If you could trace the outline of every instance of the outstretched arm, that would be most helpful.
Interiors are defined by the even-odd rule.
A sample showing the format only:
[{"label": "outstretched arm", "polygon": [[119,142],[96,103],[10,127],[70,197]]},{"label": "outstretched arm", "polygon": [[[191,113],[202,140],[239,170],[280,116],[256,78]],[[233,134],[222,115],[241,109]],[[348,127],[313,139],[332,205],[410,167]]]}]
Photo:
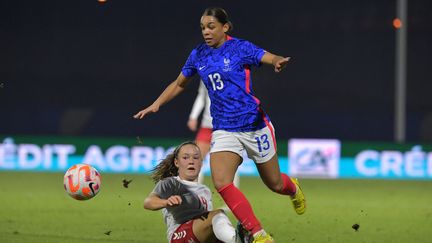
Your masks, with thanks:
[{"label": "outstretched arm", "polygon": [[165,104],[174,98],[184,90],[185,86],[189,83],[191,79],[186,77],[181,73],[180,73],[176,80],[175,80],[169,85],[167,87],[162,93],[153,103],[153,104],[135,114],[133,117],[137,119],[141,119],[148,114],[157,112],[161,106]]},{"label": "outstretched arm", "polygon": [[152,193],[145,199],[144,204],[144,208],[150,210],[157,210],[170,206],[174,206],[179,205],[183,202],[180,196],[176,195],[171,196],[167,199],[161,199],[157,194],[153,193]]},{"label": "outstretched arm", "polygon": [[269,52],[265,52],[261,60],[261,63],[272,65],[274,66],[274,71],[278,73],[279,72],[281,72],[291,58],[292,57],[284,57],[273,54]]}]

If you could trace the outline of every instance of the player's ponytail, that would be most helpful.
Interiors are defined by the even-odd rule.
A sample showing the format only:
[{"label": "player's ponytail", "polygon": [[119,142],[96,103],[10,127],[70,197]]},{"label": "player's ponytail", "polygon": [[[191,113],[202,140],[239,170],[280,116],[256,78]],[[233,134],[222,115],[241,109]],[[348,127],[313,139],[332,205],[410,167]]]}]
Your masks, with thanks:
[{"label": "player's ponytail", "polygon": [[195,146],[198,147],[196,143],[191,141],[187,141],[177,146],[175,150],[171,153],[166,156],[151,172],[151,176],[152,180],[156,183],[161,180],[165,178],[178,175],[178,169],[175,165],[175,160],[176,158],[177,160],[180,149],[185,145],[186,145],[190,144]]},{"label": "player's ponytail", "polygon": [[204,10],[203,16],[210,16],[215,17],[218,21],[224,25],[224,24],[228,24],[229,28],[227,32],[229,33],[232,32],[232,31],[234,27],[232,23],[229,19],[227,12],[222,8],[218,7],[210,7]]}]

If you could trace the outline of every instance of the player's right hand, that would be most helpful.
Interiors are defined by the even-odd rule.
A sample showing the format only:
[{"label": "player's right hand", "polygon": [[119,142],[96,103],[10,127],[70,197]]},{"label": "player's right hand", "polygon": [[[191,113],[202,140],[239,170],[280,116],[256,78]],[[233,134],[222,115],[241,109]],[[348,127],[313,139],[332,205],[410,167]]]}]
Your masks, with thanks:
[{"label": "player's right hand", "polygon": [[180,196],[178,195],[172,195],[174,196],[170,196],[167,200],[167,205],[170,206],[180,205],[182,202],[182,200]]},{"label": "player's right hand", "polygon": [[159,106],[155,104],[152,104],[152,105],[140,111],[133,116],[136,119],[140,119],[145,118],[143,117],[150,113],[154,113],[158,111],[159,110]]}]

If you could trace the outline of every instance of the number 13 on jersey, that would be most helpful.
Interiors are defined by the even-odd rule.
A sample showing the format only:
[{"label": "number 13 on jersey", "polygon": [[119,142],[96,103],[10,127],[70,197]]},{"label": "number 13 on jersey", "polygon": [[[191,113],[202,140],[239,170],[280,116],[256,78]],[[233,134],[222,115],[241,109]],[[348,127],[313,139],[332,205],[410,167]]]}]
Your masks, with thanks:
[{"label": "number 13 on jersey", "polygon": [[209,79],[212,84],[213,89],[214,91],[221,90],[224,88],[224,84],[219,73],[213,73],[215,74],[210,74],[208,75]]}]

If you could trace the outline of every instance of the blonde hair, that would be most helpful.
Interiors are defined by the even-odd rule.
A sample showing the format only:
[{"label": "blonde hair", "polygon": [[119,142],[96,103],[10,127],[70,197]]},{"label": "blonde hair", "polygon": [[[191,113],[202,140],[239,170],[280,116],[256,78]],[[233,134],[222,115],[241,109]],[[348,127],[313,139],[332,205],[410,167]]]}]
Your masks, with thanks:
[{"label": "blonde hair", "polygon": [[175,164],[175,159],[179,158],[178,157],[179,152],[182,147],[186,145],[193,145],[197,147],[199,150],[199,148],[195,142],[191,141],[186,141],[176,147],[174,151],[166,156],[151,172],[151,176],[152,180],[156,183],[161,180],[165,178],[178,175],[178,169]]}]

